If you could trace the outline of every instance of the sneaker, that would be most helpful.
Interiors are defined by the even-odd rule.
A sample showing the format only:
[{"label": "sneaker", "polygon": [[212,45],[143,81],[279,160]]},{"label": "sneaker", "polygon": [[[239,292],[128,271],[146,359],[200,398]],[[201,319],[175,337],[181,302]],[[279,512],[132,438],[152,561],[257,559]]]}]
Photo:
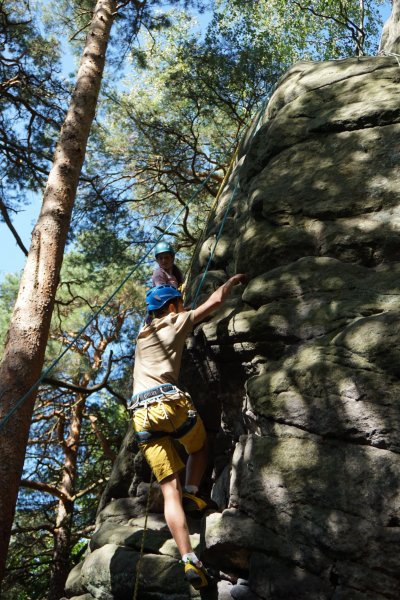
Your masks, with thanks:
[{"label": "sneaker", "polygon": [[214,580],[205,567],[200,561],[196,563],[189,560],[184,563],[185,575],[185,579],[191,586],[197,590],[209,586]]},{"label": "sneaker", "polygon": [[183,492],[182,497],[182,504],[184,512],[189,514],[193,516],[198,516],[202,515],[205,510],[209,507],[209,504],[204,500],[198,496],[194,494],[187,492]]}]

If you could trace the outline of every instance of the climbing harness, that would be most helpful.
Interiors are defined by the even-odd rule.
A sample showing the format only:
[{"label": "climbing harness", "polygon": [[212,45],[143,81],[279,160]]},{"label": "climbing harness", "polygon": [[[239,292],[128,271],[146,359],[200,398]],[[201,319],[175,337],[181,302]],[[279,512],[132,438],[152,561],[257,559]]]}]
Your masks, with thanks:
[{"label": "climbing harness", "polygon": [[181,390],[174,385],[170,384],[163,384],[146,390],[136,394],[132,396],[131,404],[128,406],[128,410],[135,410],[140,407],[147,406],[149,400],[152,400],[153,402],[159,398],[164,397],[168,394],[174,394],[178,393],[182,394]]},{"label": "climbing harness", "polygon": [[91,324],[109,304],[122,288],[125,284],[143,263],[160,241],[167,231],[169,231],[179,218],[180,216],[197,196],[218,168],[218,166],[210,172],[206,178],[193,194],[188,201],[182,208],[175,217],[158,237],[152,246],[136,264],[104,303],[90,318],[73,339],[59,355],[41,375],[25,394],[21,397],[9,411],[0,422],[0,431],[4,428],[10,419],[29,398],[31,395],[56,366],[67,353],[76,343]]},{"label": "climbing harness", "polygon": [[[190,562],[185,562],[185,579],[196,589],[200,589],[209,585],[213,582],[213,578],[209,574],[204,566],[200,568]],[[211,253],[204,272],[196,291],[193,299],[192,308],[195,308],[199,294],[212,260],[214,256],[216,248],[221,237],[232,203],[236,196],[239,185],[239,181],[237,180],[234,190],[226,209]],[[215,212],[222,192],[233,170],[234,164],[237,158],[240,142],[238,142],[235,152],[223,181],[221,185],[211,211],[211,214]],[[195,501],[202,500],[197,497],[193,501],[193,495],[185,492],[182,499],[186,506],[195,503],[197,511],[201,514],[206,506],[202,508],[200,503]],[[273,91],[267,96],[253,122],[255,121],[254,132],[257,131],[263,113]],[[205,231],[201,241],[197,245],[190,264],[192,266],[194,257],[204,240]],[[133,600],[136,600],[136,590]],[[143,535],[143,540],[145,535],[145,529]],[[189,510],[193,511],[193,507]]]},{"label": "climbing harness", "polygon": [[135,438],[138,444],[147,443],[166,436],[172,437],[174,439],[179,439],[191,431],[191,430],[195,425],[197,421],[197,412],[193,410],[189,410],[187,420],[179,427],[174,431],[163,431],[159,430],[155,431],[150,430],[146,430],[135,432]]},{"label": "climbing harness", "polygon": [[137,394],[132,397],[132,402],[128,408],[134,412],[142,408],[146,409],[144,428],[148,419],[148,407],[154,404],[158,404],[164,412],[165,420],[169,420],[173,427],[173,431],[156,430],[144,429],[141,431],[135,431],[135,438],[138,444],[143,443],[147,443],[157,439],[167,436],[167,435],[175,439],[179,439],[185,435],[193,428],[197,421],[197,411],[188,409],[187,418],[185,422],[176,429],[173,424],[164,407],[163,402],[169,400],[169,396],[186,395],[179,388],[171,384],[161,384],[159,386],[145,390]]}]

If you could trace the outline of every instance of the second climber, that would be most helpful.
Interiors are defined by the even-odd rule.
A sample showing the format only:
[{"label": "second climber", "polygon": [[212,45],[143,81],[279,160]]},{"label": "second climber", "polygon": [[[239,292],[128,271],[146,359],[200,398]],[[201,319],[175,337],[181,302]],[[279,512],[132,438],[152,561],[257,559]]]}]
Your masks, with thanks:
[{"label": "second climber", "polygon": [[152,281],[153,287],[164,284],[168,284],[178,289],[180,288],[183,283],[184,278],[182,273],[178,266],[175,263],[175,251],[171,244],[165,241],[161,241],[155,245],[155,258],[159,266],[155,268],[152,275]]}]

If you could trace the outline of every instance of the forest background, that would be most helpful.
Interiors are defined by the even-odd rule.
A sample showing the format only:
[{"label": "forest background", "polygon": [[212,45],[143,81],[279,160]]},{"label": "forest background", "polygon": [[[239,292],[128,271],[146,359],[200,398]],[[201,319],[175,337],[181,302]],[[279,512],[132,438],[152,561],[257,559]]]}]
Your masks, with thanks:
[{"label": "forest background", "polygon": [[[176,246],[180,267],[187,268],[241,135],[262,106],[280,76],[297,60],[322,60],[377,53],[382,23],[390,14],[391,2],[383,0],[303,0],[249,0],[146,2],[121,2],[108,50],[102,86],[75,203],[46,352],[45,366],[50,364],[71,341],[73,345],[40,387],[34,411],[3,587],[4,599],[60,599],[68,572],[85,551],[94,522],[97,505],[128,423],[126,401],[130,395],[135,334],[144,316],[143,299],[153,265],[152,246],[173,219],[177,219],[166,238]],[[38,210],[60,129],[71,95],[75,74],[95,3],[88,0],[35,2],[0,0],[0,213],[0,274],[0,358],[20,281],[19,272],[8,273],[15,251],[23,258],[27,251],[29,222]],[[76,334],[148,251],[149,255],[118,294],[76,342]],[[25,230],[18,227],[18,214],[25,214]]]}]

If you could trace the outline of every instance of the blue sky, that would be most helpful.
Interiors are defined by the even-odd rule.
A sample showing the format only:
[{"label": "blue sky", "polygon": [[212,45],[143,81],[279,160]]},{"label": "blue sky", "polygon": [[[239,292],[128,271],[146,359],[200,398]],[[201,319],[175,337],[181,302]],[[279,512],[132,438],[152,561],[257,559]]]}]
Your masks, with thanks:
[{"label": "blue sky", "polygon": [[[6,273],[17,272],[23,268],[25,261],[25,256],[22,251],[17,245],[13,236],[6,225],[0,221],[0,281],[2,281]],[[40,211],[41,197],[32,195],[32,201],[30,205],[16,215],[11,214],[12,221],[15,228],[18,232],[25,246],[29,249],[32,230]]]},{"label": "blue sky", "polygon": [[[18,272],[24,267],[25,261],[25,256],[16,243],[7,226],[0,220],[0,283],[7,273]],[[25,246],[29,249],[32,230],[40,212],[41,200],[41,196],[37,194],[29,194],[29,198],[32,202],[17,214],[11,216],[14,226],[18,232]],[[74,62],[66,47],[63,56],[63,68],[65,73],[70,73],[75,71]],[[386,0],[382,8],[382,17],[384,21],[388,18],[391,8],[390,1]]]},{"label": "blue sky", "polygon": [[[3,221],[0,221],[0,284],[7,273],[14,273],[22,270],[25,263],[25,255],[16,243],[14,237]],[[26,248],[29,249],[32,231],[39,215],[41,206],[42,199],[41,194],[37,194],[27,191],[27,198],[28,202],[17,214],[11,213],[10,216],[13,224]],[[63,43],[62,60],[62,70],[65,75],[76,72],[76,67],[75,60],[69,50],[68,45]]]}]

